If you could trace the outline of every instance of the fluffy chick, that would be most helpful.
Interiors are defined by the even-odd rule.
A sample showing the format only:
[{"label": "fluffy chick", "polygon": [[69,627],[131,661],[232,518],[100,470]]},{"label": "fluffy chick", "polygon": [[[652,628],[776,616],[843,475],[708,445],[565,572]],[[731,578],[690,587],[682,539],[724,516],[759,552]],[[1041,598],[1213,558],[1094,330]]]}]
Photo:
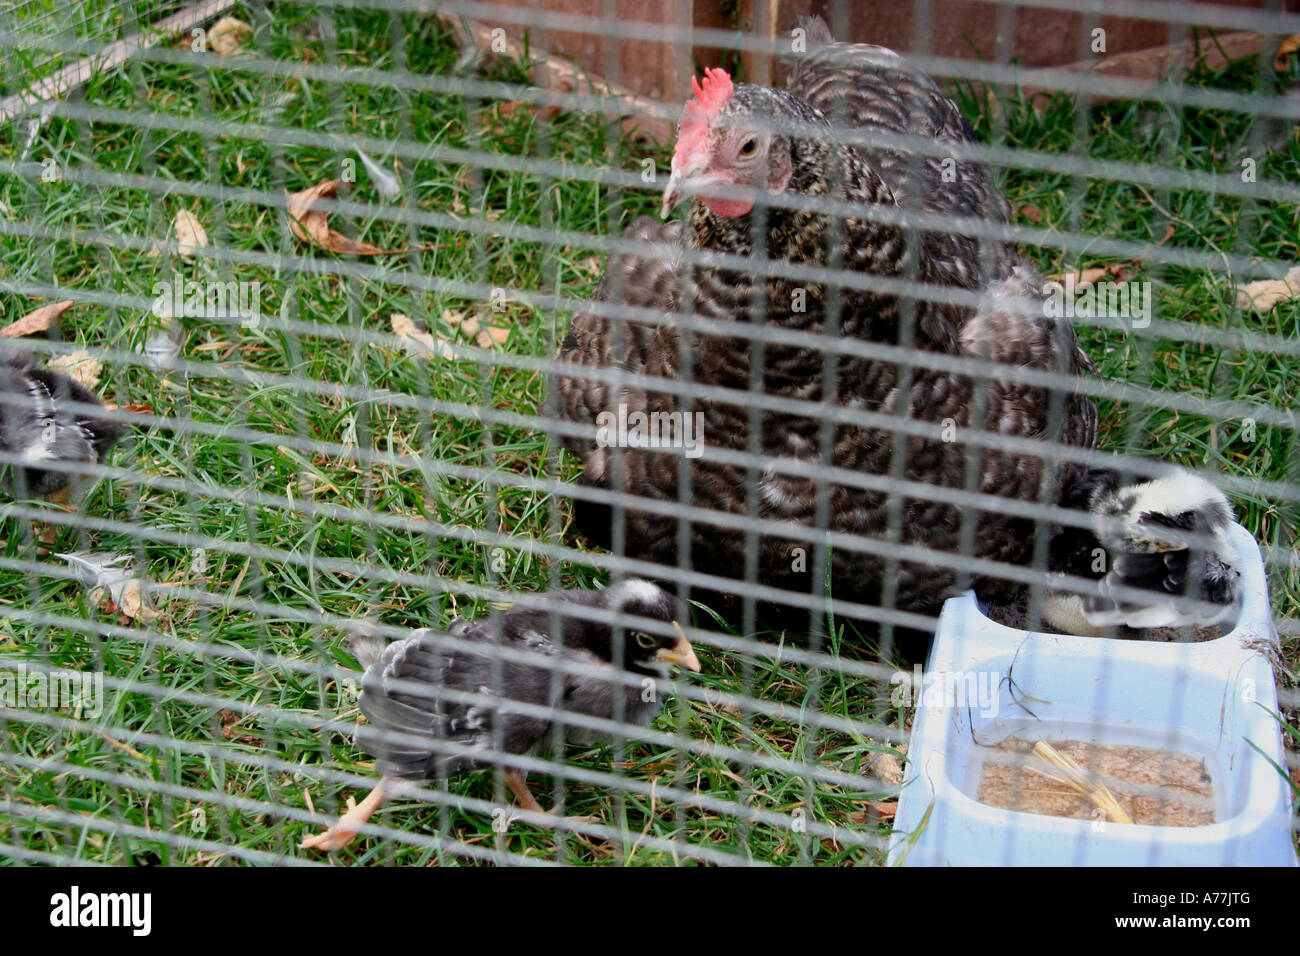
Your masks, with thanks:
[{"label": "fluffy chick", "polygon": [[96,396],[79,383],[59,373],[32,365],[30,356],[0,355],[0,451],[9,459],[0,464],[5,492],[23,498],[58,495],[69,487],[76,473],[69,470],[52,470],[41,465],[45,462],[101,464],[121,433],[120,426],[95,411],[103,406]]},{"label": "fluffy chick", "polygon": [[[357,728],[356,743],[376,758],[381,781],[360,805],[349,802],[349,810],[331,829],[302,841],[301,848],[339,850],[386,800],[395,780],[443,779],[465,770],[492,765],[492,753],[531,754],[547,744],[555,724],[565,740],[588,743],[608,736],[564,721],[566,713],[616,721],[635,727],[646,726],[660,710],[663,694],[657,686],[674,664],[699,671],[698,659],[674,618],[674,600],[658,586],[642,580],[627,580],[601,591],[573,590],[552,593],[544,606],[530,606],[471,622],[458,621],[445,631],[423,629],[386,646],[373,637],[352,638],[358,658],[365,666],[359,703],[369,722]],[[669,625],[674,633],[649,632],[577,616],[569,607],[606,610],[623,618],[644,617]],[[505,780],[523,809],[544,813],[518,769],[507,768]],[[517,702],[547,708],[546,713],[521,712],[510,705]],[[646,693],[646,681],[654,681],[654,693]]]},{"label": "fluffy chick", "polygon": [[[1092,505],[1097,537],[1112,557],[1110,569],[1100,582],[1101,596],[1089,596],[1084,614],[1094,626],[1122,625],[1134,628],[1201,626],[1223,623],[1236,611],[1240,589],[1237,551],[1228,535],[1234,513],[1222,491],[1192,473],[1182,473],[1097,494]],[[1122,586],[1157,592],[1164,599],[1146,599],[1139,603],[1114,596],[1114,588]]]}]

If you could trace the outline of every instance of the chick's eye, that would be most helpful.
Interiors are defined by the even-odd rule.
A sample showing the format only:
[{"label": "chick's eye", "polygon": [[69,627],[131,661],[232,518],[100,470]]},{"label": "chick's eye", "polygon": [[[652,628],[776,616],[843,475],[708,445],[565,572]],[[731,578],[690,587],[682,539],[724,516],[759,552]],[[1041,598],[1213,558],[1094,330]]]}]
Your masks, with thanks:
[{"label": "chick's eye", "polygon": [[742,144],[739,151],[739,156],[746,157],[753,155],[756,151],[758,146],[758,142],[756,138],[751,137]]},{"label": "chick's eye", "polygon": [[648,649],[656,646],[657,642],[655,638],[651,635],[643,632],[639,632],[635,634],[636,642],[640,647]]}]

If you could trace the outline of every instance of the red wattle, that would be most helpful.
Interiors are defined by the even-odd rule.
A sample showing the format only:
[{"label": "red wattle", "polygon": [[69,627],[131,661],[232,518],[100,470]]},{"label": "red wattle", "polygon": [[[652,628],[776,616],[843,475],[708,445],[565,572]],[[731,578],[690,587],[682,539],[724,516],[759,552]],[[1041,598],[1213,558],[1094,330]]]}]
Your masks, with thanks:
[{"label": "red wattle", "polygon": [[708,208],[717,215],[727,218],[734,218],[742,216],[748,213],[753,209],[754,201],[749,199],[727,199],[708,197],[704,197],[703,201]]}]

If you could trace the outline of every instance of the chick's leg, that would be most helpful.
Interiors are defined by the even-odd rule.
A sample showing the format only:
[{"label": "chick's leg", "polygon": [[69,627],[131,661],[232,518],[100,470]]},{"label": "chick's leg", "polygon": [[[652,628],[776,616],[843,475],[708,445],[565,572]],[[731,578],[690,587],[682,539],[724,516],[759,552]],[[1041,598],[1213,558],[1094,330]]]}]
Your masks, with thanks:
[{"label": "chick's leg", "polygon": [[518,802],[521,808],[528,811],[543,813],[547,813],[530,791],[523,773],[515,769],[507,769],[504,774],[505,782]]},{"label": "chick's leg", "polygon": [[[544,814],[554,817],[559,817],[555,808],[546,811],[532,793],[526,782],[525,774],[517,770],[507,769],[504,774],[505,782],[515,797],[520,807],[525,810]],[[599,822],[600,818],[596,816],[567,816],[563,818],[572,824],[592,823]]]},{"label": "chick's leg", "polygon": [[298,846],[302,849],[317,849],[327,851],[335,851],[343,848],[355,838],[359,827],[365,823],[386,802],[385,782],[382,778],[379,783],[359,804],[350,796],[347,801],[348,809],[333,826],[321,833],[303,840]]}]

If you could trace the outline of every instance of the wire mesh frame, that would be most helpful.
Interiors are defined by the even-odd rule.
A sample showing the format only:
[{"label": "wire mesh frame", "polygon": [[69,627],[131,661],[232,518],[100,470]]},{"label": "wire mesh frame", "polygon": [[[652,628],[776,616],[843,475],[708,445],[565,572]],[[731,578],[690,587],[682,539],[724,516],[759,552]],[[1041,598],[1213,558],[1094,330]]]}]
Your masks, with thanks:
[{"label": "wire mesh frame", "polygon": [[[239,444],[243,482],[180,480],[156,473],[139,457],[132,467],[121,452],[96,472],[111,481],[112,487],[135,489],[136,511],[145,513],[146,492],[182,495],[196,515],[206,501],[245,510],[245,525],[232,538],[96,515],[93,507],[57,515],[23,503],[8,508],[12,526],[34,519],[78,532],[84,542],[111,534],[151,569],[159,564],[159,546],[247,558],[252,595],[181,585],[164,589],[171,605],[195,607],[205,623],[192,629],[193,637],[134,622],[129,626],[45,611],[47,601],[36,583],[28,584],[28,604],[0,611],[11,624],[22,624],[17,646],[39,648],[38,658],[58,658],[52,649],[52,629],[138,646],[142,655],[167,651],[193,659],[209,682],[218,660],[318,679],[319,709],[283,707],[207,689],[203,694],[171,687],[161,656],[153,674],[113,674],[108,652],[88,641],[83,649],[103,672],[105,687],[149,702],[149,717],[95,722],[6,708],[7,732],[42,726],[85,740],[105,734],[137,764],[106,770],[65,759],[54,761],[83,779],[121,788],[104,815],[75,810],[79,799],[60,783],[52,806],[28,798],[6,773],[11,833],[40,834],[57,847],[59,833],[100,832],[127,848],[138,844],[203,860],[206,853],[251,861],[310,862],[283,835],[259,840],[272,852],[240,845],[230,832],[244,814],[263,814],[297,836],[288,821],[308,822],[322,817],[290,802],[284,785],[264,788],[273,795],[262,800],[216,789],[231,764],[256,774],[279,772],[311,786],[323,783],[369,786],[370,778],[331,769],[331,731],[347,732],[351,707],[330,705],[326,682],[356,679],[356,671],[322,668],[322,661],[343,662],[333,649],[341,632],[355,622],[316,603],[307,609],[292,606],[275,592],[275,583],[288,570],[353,575],[365,584],[370,617],[382,606],[385,584],[480,602],[520,599],[516,585],[482,561],[481,584],[457,576],[378,566],[379,535],[399,531],[547,560],[547,574],[528,585],[559,587],[568,577],[561,567],[591,567],[689,585],[730,588],[745,601],[742,627],[735,633],[721,632],[699,616],[692,637],[719,651],[725,666],[740,667],[739,691],[677,682],[677,698],[699,709],[676,710],[676,735],[638,729],[631,738],[675,753],[677,760],[724,764],[743,773],[740,792],[719,796],[685,784],[681,766],[664,787],[621,771],[616,747],[611,774],[600,761],[511,758],[525,769],[550,772],[562,798],[569,782],[610,791],[620,815],[574,828],[609,841],[615,856],[658,851],[664,859],[764,863],[753,844],[765,827],[796,849],[783,858],[808,861],[833,850],[880,850],[883,830],[815,809],[837,786],[839,805],[869,796],[887,797],[898,788],[865,771],[858,759],[847,772],[840,762],[813,759],[820,733],[843,735],[860,748],[857,756],[906,740],[900,720],[897,727],[885,722],[889,706],[879,693],[852,714],[822,713],[819,695],[823,678],[857,677],[885,689],[898,672],[893,667],[843,657],[822,645],[824,634],[805,648],[775,647],[751,637],[757,629],[756,602],[772,596],[749,566],[745,581],[733,584],[682,562],[675,569],[624,557],[616,520],[615,547],[609,555],[579,550],[562,533],[559,502],[584,498],[621,507],[647,508],[644,498],[580,487],[565,476],[555,451],[544,452],[542,466],[522,475],[502,468],[491,428],[483,429],[482,465],[372,447],[366,415],[356,414],[341,441],[314,438],[301,419],[297,428],[203,421],[199,408],[191,416],[120,410],[115,417],[151,431]],[[349,346],[354,357],[370,349],[401,349],[408,343],[390,332],[372,332],[359,310],[361,292],[372,287],[480,302],[502,296],[539,314],[560,316],[582,306],[581,294],[539,284],[492,281],[488,240],[536,244],[553,251],[571,245],[600,253],[639,249],[622,238],[620,210],[609,201],[604,234],[558,228],[547,185],[558,181],[608,187],[613,193],[646,187],[641,175],[612,165],[575,164],[482,149],[470,132],[468,149],[415,138],[408,116],[398,137],[341,135],[271,123],[207,119],[135,105],[127,110],[102,105],[109,95],[61,102],[43,118],[67,120],[88,160],[59,168],[62,182],[110,196],[112,190],[133,190],[158,202],[177,196],[210,201],[216,209],[260,208],[283,220],[285,165],[273,166],[272,188],[240,188],[215,175],[210,180],[178,179],[149,163],[151,172],[121,172],[95,162],[94,126],[114,124],[144,133],[150,143],[171,134],[195,134],[205,144],[233,134],[283,159],[289,149],[330,149],[349,154],[357,146],[411,163],[462,163],[468,167],[471,194],[486,204],[488,171],[536,176],[542,200],[538,226],[487,217],[466,219],[425,202],[400,208],[353,200],[322,201],[320,209],[351,220],[406,226],[412,248],[431,230],[461,235],[476,247],[476,268],[469,274],[426,274],[418,258],[407,256],[407,269],[325,257],[291,241],[283,227],[277,249],[246,248],[222,241],[196,251],[198,260],[221,269],[262,268],[290,277],[278,316],[208,316],[222,335],[286,336],[300,357],[311,344]],[[481,106],[496,101],[570,110],[618,110],[617,99],[573,92],[540,91],[514,81],[484,81],[462,75],[418,73],[405,68],[404,18],[412,7],[402,3],[279,5],[316,14],[317,31],[331,63],[277,59],[256,38],[274,30],[280,12],[253,5],[244,8],[257,28],[251,54],[219,61],[194,50],[161,46],[138,50],[126,72],[147,89],[151,70],[188,69],[215,103],[220,77],[248,74],[267,91],[268,113],[285,112],[270,91],[276,82],[321,83],[328,89],[358,86],[404,94],[434,94]],[[545,502],[545,534],[511,534],[490,522],[486,528],[389,512],[365,495],[361,507],[305,501],[288,487],[280,495],[253,468],[252,449],[287,448],[299,457],[317,453],[361,468],[411,469],[427,492],[448,478],[484,486],[489,506],[483,510],[496,522],[501,516],[493,503],[522,491]],[[1105,178],[1168,190],[1197,190],[1254,202],[1294,204],[1300,196],[1294,181],[1247,181],[1238,175],[1177,169],[1172,163],[1099,161],[1090,155],[1043,153],[998,144],[961,148],[923,138],[899,137],[895,145],[914,154],[989,162],[1003,171],[1060,171],[1073,179]],[[1251,253],[1157,246],[1151,243],[1090,235],[1081,228],[1013,228],[976,218],[970,221],[927,218],[918,212],[851,209],[854,214],[887,220],[892,216],[913,233],[926,228],[1038,245],[1073,256],[1147,257],[1157,254],[1162,266],[1222,272],[1233,278],[1276,275],[1286,265]],[[456,400],[384,390],[383,404],[433,417],[551,434],[573,433],[540,401],[539,412],[500,409],[480,400],[491,375],[503,371],[549,374],[562,323],[542,330],[551,336],[517,351],[454,344],[454,357],[481,371]],[[149,351],[78,340],[111,367],[245,387],[252,394],[292,391],[372,409],[375,397],[362,362],[360,383],[304,375],[295,368],[286,374],[204,360],[200,351],[160,367]],[[495,802],[465,796],[466,786],[427,786],[415,794],[439,807],[436,826],[411,826],[412,811],[371,832],[391,838],[380,845],[380,856],[414,846],[441,859],[535,860],[511,849],[511,837],[492,830],[492,850],[466,837],[465,816],[452,822],[451,809],[490,818],[505,798],[494,754]],[[1047,89],[1078,91],[1086,104],[1092,95],[1129,95],[1166,106],[1234,111],[1293,121],[1300,115],[1295,99],[1165,85],[1154,91],[1148,85],[1049,71],[1034,71],[1033,84]],[[914,367],[1059,386],[1056,374],[1009,369],[973,359],[925,354],[906,347],[821,338],[755,324],[747,335],[756,349],[770,343],[817,347],[832,361],[864,352]],[[128,235],[100,218],[98,230],[53,227],[24,215],[6,216],[0,235],[51,245],[72,244],[111,269],[119,252],[149,253],[168,224],[153,215],[145,233]],[[70,282],[51,268],[47,280],[31,274],[4,276],[5,290],[17,296],[68,298],[102,309],[120,329],[149,311],[151,282],[125,283],[141,290],[133,295],[104,282]],[[1295,337],[1237,327],[1217,328],[1156,318],[1145,328],[1124,330],[1149,351],[1167,339],[1252,356],[1295,357]],[[483,4],[451,4],[427,11],[615,38],[680,39],[669,27],[619,21],[611,8],[603,21]],[[325,555],[313,547],[267,547],[259,527],[277,516],[295,515],[364,528],[362,558]],[[361,10],[386,13],[393,36],[393,69],[341,65],[336,18]],[[858,475],[777,462],[777,471],[887,492],[948,500],[965,508],[991,504],[973,489],[909,484],[897,474]],[[177,800],[201,809],[206,802],[218,810],[220,840],[163,831],[131,822],[133,793],[160,793],[173,821]],[[267,737],[260,746],[242,745],[211,719],[192,736],[150,732],[168,707],[204,708],[262,721]],[[1126,404],[1205,415],[1211,400],[1165,388],[1104,379],[1086,382],[1084,392]],[[841,276],[756,256],[759,269],[811,282],[835,278],[848,288],[869,288],[917,298],[962,298],[951,289],[918,285],[915,274],[894,284],[873,276]],[[1235,10],[1230,15],[1207,5],[1165,5],[1157,17],[1173,25],[1229,25],[1292,34],[1297,17]],[[333,325],[299,317],[293,294],[314,277],[337,277],[346,289],[347,324]],[[157,747],[157,754],[187,754],[219,768],[213,788],[146,778],[139,768],[165,762],[140,748]],[[1280,480],[1251,475],[1215,476],[1230,493],[1265,497],[1284,511],[1293,510],[1298,485],[1293,458]],[[765,699],[756,689],[756,673],[789,664],[806,670],[813,709]],[[1000,65],[917,55],[921,69],[956,80],[1015,82],[1026,74]],[[1284,403],[1239,400],[1215,403],[1215,413],[1295,433],[1295,412]],[[967,573],[994,570],[974,555],[935,555],[890,541],[850,541],[827,533],[827,546],[875,549],[887,558],[942,558]],[[627,797],[673,805],[669,836],[652,833],[653,808],[641,833],[609,824],[621,818]],[[1102,461],[1106,455],[1051,442],[1016,444],[974,432],[968,443],[1041,454],[1048,460]],[[892,415],[826,408],[824,420],[932,436],[933,426]],[[684,521],[701,517],[752,534],[782,530],[753,513],[727,517],[699,512],[688,500],[661,506]],[[886,624],[933,628],[933,620],[886,607],[829,602],[832,611]],[[665,315],[655,311],[595,306],[619,323],[638,321],[701,332],[706,320],[688,314]],[[15,150],[0,160],[6,175],[31,183],[38,170],[24,122],[13,125]],[[40,580],[74,582],[77,578],[47,556],[4,557],[0,570],[39,575]],[[809,730],[798,754],[771,758],[772,740],[763,737],[761,720],[781,721]],[[251,644],[216,641],[208,615],[239,614],[259,629]],[[595,374],[684,396],[688,400],[713,396],[698,383],[643,379],[617,369]],[[1277,581],[1294,574],[1295,547],[1283,520],[1266,550]],[[735,720],[748,746],[731,746],[694,735],[704,713]],[[803,782],[794,806],[758,805],[765,773]],[[273,651],[272,625],[286,620],[304,627],[311,653]],[[994,501],[1040,522],[1080,522],[1079,516],[1047,503]],[[715,814],[735,824],[730,840],[691,839],[693,814]],[[710,452],[753,475],[774,465],[756,450]],[[740,49],[766,48],[757,40],[725,31],[696,31],[695,40]],[[756,391],[753,412],[808,413],[806,408]],[[54,53],[92,56],[102,45],[94,39],[48,43]],[[807,611],[813,631],[828,602],[813,597],[781,596]],[[28,340],[14,346],[40,354],[70,354],[76,349],[58,342]],[[6,764],[35,771],[42,763],[7,740]],[[60,859],[60,853],[18,843],[5,847],[17,859]],[[915,48],[924,49],[932,15],[929,4],[917,5]],[[848,211],[834,202],[774,199],[772,205]],[[996,568],[1031,585],[1042,582],[1034,568]],[[0,42],[10,49],[33,43],[32,36],[0,31]],[[692,258],[753,270],[756,262],[688,254]],[[1157,474],[1149,459],[1123,458],[1135,474]],[[292,740],[294,729],[320,737],[314,749]],[[852,143],[861,132],[835,124],[834,135]],[[575,853],[561,832],[554,860]],[[1076,115],[1076,145],[1087,133],[1087,115]],[[434,612],[410,625],[446,623],[446,614]],[[617,84],[619,62],[611,53],[606,78]],[[604,134],[608,156],[617,154],[616,130]],[[425,370],[425,383],[447,367],[435,364]],[[138,337],[118,335],[117,343],[144,346]],[[999,18],[1012,17],[1013,4],[1000,4]],[[679,107],[665,104],[663,116],[676,118]],[[1110,320],[1081,320],[1104,331]],[[280,759],[278,742],[296,756]],[[1118,11],[1153,17],[1146,8]],[[387,629],[391,637],[404,633],[401,626]]]}]

